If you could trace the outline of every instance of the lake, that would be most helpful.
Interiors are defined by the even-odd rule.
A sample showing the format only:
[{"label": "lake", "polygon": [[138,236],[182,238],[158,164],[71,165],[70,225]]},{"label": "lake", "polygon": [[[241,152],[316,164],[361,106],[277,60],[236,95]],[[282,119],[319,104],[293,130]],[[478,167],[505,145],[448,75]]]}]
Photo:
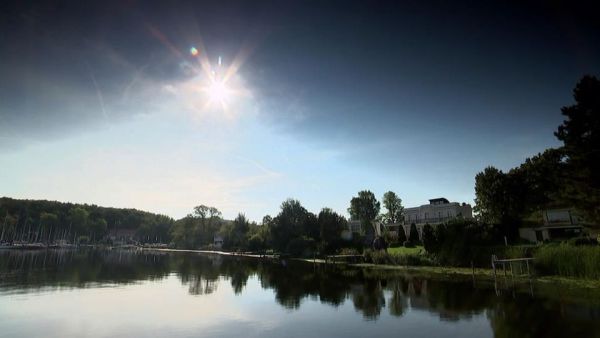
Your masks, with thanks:
[{"label": "lake", "polygon": [[461,277],[452,278],[386,270],[353,268],[345,266],[321,265],[295,261],[275,262],[258,259],[189,253],[89,249],[85,250],[51,250],[29,251],[0,250],[0,337],[263,337],[572,337],[600,337],[600,301],[593,290],[569,290],[559,285],[522,284],[496,292],[493,283]]}]

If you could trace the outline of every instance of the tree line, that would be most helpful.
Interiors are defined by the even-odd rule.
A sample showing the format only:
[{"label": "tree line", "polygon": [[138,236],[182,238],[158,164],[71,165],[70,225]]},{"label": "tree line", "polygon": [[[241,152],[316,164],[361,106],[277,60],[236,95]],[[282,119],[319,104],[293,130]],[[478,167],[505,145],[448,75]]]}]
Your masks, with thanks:
[{"label": "tree line", "polygon": [[106,242],[110,231],[129,230],[135,232],[136,237],[145,242],[169,242],[171,237],[170,230],[174,220],[168,216],[132,209],[108,208],[95,205],[66,203],[42,200],[22,200],[4,197],[0,199],[0,242],[37,242],[50,244],[61,239],[70,243],[91,242]]},{"label": "tree line", "polygon": [[350,200],[348,211],[351,220],[359,221],[361,225],[360,232],[352,234],[352,238],[342,239],[342,233],[349,230],[348,219],[330,208],[324,207],[316,214],[307,210],[298,200],[290,198],[281,203],[279,213],[273,217],[269,215],[264,216],[261,223],[250,222],[242,212],[232,221],[223,219],[220,211],[216,208],[203,205],[195,207],[192,213],[174,223],[171,231],[173,246],[192,249],[199,248],[212,248],[216,237],[222,240],[222,248],[226,250],[259,251],[271,250],[288,253],[297,256],[307,256],[317,253],[329,254],[338,252],[344,248],[353,248],[361,251],[364,245],[370,246],[370,241],[374,239],[374,231],[373,222],[395,223],[402,221],[403,215],[402,200],[392,191],[386,192],[383,196],[384,209],[381,213],[381,204],[370,190],[363,190]]},{"label": "tree line", "polygon": [[189,249],[214,248],[215,239],[222,239],[222,248],[226,250],[259,251],[271,250],[298,255],[307,255],[316,253],[334,253],[345,247],[355,247],[362,250],[364,235],[372,232],[372,220],[395,222],[402,218],[401,200],[394,192],[387,192],[383,198],[386,213],[380,214],[380,204],[372,192],[364,190],[351,200],[348,210],[352,219],[360,221],[364,226],[360,234],[355,234],[353,241],[342,240],[342,232],[348,231],[348,219],[329,208],[324,208],[317,214],[308,211],[298,200],[288,199],[282,202],[279,213],[274,217],[264,216],[261,223],[251,222],[242,212],[233,220],[226,220],[217,208],[204,205],[194,207],[193,212],[178,220],[162,215],[131,209],[106,208],[93,205],[65,203],[41,200],[18,200],[4,197],[0,199],[0,215],[4,215],[1,225],[1,242],[30,242],[52,243],[58,240],[64,240],[71,243],[109,243],[110,234],[123,230],[130,230],[140,243],[170,243],[173,247]]}]

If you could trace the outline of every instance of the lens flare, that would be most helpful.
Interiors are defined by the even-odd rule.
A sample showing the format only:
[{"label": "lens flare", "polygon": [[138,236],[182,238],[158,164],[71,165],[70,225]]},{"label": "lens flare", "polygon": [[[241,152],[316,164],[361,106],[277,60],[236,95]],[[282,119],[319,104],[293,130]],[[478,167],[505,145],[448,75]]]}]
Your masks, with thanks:
[{"label": "lens flare", "polygon": [[190,54],[193,56],[198,56],[199,52],[198,49],[194,48],[196,47],[191,47],[190,50]]}]

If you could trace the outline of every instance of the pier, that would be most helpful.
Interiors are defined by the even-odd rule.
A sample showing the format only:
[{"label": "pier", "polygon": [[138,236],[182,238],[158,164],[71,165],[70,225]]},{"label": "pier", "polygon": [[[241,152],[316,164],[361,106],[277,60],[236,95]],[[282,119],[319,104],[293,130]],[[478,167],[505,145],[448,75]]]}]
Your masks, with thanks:
[{"label": "pier", "polygon": [[498,278],[497,276],[499,268],[501,264],[504,276],[505,286],[508,286],[508,278],[507,265],[509,266],[512,283],[513,288],[514,287],[515,267],[512,265],[517,262],[519,267],[520,276],[525,275],[521,272],[523,272],[523,263],[525,263],[526,269],[526,275],[529,281],[530,285],[530,291],[533,295],[533,289],[531,281],[531,275],[530,264],[535,258],[525,258],[499,259],[496,255],[492,255],[491,259],[491,263],[493,271],[495,288],[498,295],[500,292],[498,288]]}]

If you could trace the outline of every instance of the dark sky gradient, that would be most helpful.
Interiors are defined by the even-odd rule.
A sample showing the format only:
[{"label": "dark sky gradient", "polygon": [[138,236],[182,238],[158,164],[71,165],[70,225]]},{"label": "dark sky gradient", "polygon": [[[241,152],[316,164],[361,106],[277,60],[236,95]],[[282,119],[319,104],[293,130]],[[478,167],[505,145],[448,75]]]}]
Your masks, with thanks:
[{"label": "dark sky gradient", "polygon": [[[116,98],[144,65],[144,76],[158,82],[185,75],[180,66],[181,60],[152,34],[153,29],[163,34],[173,46],[183,52],[201,36],[212,55],[233,55],[244,46],[254,47],[244,69],[261,95],[261,103],[278,112],[267,112],[269,118],[285,127],[294,121],[293,131],[336,138],[360,138],[418,130],[428,133],[453,134],[457,129],[468,128],[483,136],[499,133],[528,131],[537,126],[546,130],[559,120],[558,108],[568,100],[572,86],[581,75],[600,71],[600,34],[592,6],[542,1],[533,3],[473,2],[461,4],[384,1],[280,2],[249,1],[218,3],[187,2],[155,3],[130,1],[121,3],[48,3],[40,5],[5,4],[2,13],[1,89],[3,132],[15,126],[25,132],[30,128],[37,134],[36,122],[60,128],[88,120],[85,112],[66,109],[63,95],[78,92],[81,100],[96,100],[90,73],[94,76],[107,102],[118,116],[124,102]],[[57,94],[40,89],[56,83]],[[302,120],[293,118],[301,112]]]},{"label": "dark sky gradient", "polygon": [[490,163],[506,169],[557,142],[552,134],[562,119],[560,107],[572,103],[571,90],[583,74],[600,74],[600,22],[594,2],[520,1],[425,2],[421,1],[245,1],[204,2],[198,1],[46,2],[39,4],[17,1],[0,4],[0,152],[16,152],[29,145],[69,138],[129,120],[138,115],[153,114],[163,101],[162,87],[194,77],[188,65],[194,61],[187,49],[201,45],[212,61],[222,54],[227,62],[242,53],[245,61],[239,72],[251,87],[256,111],[261,122],[270,129],[320,149],[343,150],[341,162],[389,172],[410,163],[428,168],[426,173],[452,180],[451,172],[464,171],[467,178]]}]

